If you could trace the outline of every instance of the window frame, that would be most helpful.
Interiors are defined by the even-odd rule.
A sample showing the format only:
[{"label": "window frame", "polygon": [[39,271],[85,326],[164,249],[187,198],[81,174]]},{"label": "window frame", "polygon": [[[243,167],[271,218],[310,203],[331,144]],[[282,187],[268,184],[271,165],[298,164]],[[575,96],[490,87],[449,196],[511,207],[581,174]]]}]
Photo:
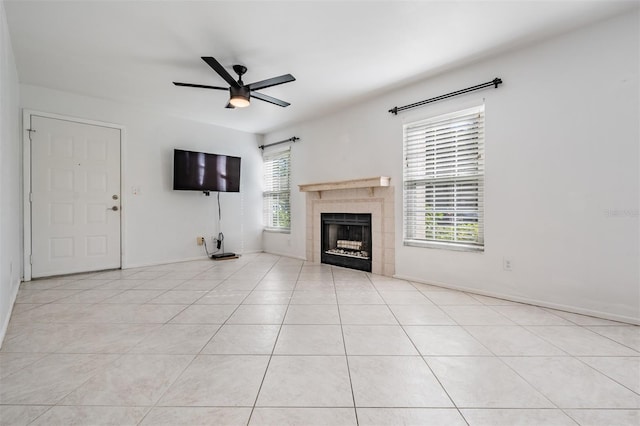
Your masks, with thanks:
[{"label": "window frame", "polygon": [[[403,245],[410,246],[464,251],[483,252],[485,247],[484,234],[484,166],[485,162],[484,141],[485,114],[484,104],[405,123],[403,127]],[[437,134],[452,133],[456,136],[443,136]],[[418,225],[424,213],[424,225]],[[416,154],[416,149],[425,151]],[[426,135],[419,135],[422,130]]]},{"label": "window frame", "polygon": [[[263,183],[264,187],[263,194],[263,230],[267,232],[284,233],[290,233],[291,227],[291,147],[284,149],[275,150],[263,153]],[[285,212],[288,216],[288,226],[274,226],[273,216],[269,212],[269,208],[278,202],[279,198],[284,199],[287,207]],[[275,182],[275,171],[272,167],[272,173],[268,175],[269,169],[268,163],[279,159],[286,160],[287,168],[286,181],[278,180],[276,189],[273,186]],[[270,182],[273,185],[269,187]]]}]

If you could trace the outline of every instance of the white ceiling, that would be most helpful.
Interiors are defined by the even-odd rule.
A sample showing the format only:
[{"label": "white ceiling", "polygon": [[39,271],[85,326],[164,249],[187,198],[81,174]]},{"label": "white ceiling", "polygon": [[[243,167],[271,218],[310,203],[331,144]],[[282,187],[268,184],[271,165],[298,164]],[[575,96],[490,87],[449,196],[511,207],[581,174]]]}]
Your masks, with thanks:
[{"label": "white ceiling", "polygon": [[[255,133],[263,133],[349,105],[359,100],[486,56],[515,48],[630,9],[639,2],[591,1],[253,1],[32,1],[4,0],[20,82],[159,109],[180,116]],[[291,102],[291,106],[283,108],[255,100],[248,109],[225,110],[228,92],[172,86],[172,80],[225,87],[224,81],[201,60],[200,56],[213,56],[233,74],[230,66],[237,63],[249,67],[243,81],[248,83],[287,73],[293,74],[298,81],[262,90],[266,94]]]}]

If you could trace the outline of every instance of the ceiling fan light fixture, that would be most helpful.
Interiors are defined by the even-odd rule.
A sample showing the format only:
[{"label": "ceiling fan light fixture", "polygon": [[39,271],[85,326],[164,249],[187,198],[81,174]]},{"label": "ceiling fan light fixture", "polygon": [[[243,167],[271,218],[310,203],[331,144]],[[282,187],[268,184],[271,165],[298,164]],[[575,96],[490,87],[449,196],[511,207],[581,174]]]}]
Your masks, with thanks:
[{"label": "ceiling fan light fixture", "polygon": [[235,107],[238,108],[248,107],[250,104],[250,102],[248,98],[240,96],[235,96],[230,99],[229,103]]},{"label": "ceiling fan light fixture", "polygon": [[237,108],[242,108],[250,106],[250,95],[249,91],[246,87],[242,86],[240,87],[230,87],[230,98],[229,103]]}]

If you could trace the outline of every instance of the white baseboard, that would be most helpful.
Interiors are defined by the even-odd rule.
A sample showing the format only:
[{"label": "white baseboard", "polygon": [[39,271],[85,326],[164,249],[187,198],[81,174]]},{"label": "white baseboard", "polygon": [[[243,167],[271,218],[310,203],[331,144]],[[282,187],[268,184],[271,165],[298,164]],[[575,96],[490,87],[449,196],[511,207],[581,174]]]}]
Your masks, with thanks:
[{"label": "white baseboard", "polygon": [[176,259],[170,259],[159,261],[150,262],[144,263],[134,263],[123,265],[121,269],[130,269],[163,265],[171,263],[178,263],[199,260],[203,260],[208,259],[208,256],[202,254],[202,256],[186,258]]},{"label": "white baseboard", "polygon": [[530,298],[498,293],[497,292],[485,291],[472,288],[433,281],[429,281],[413,277],[398,275],[394,275],[394,278],[451,289],[462,291],[470,293],[502,299],[510,301],[533,305],[579,314],[620,322],[636,325],[640,325],[640,318],[631,317],[617,314],[562,304]]},{"label": "white baseboard", "polygon": [[249,250],[247,251],[241,252],[236,253],[239,255],[248,254],[253,254],[266,253],[262,250]]},{"label": "white baseboard", "polygon": [[10,302],[8,311],[6,317],[2,319],[2,327],[0,330],[0,350],[4,342],[4,340],[9,324],[19,289],[21,282],[22,281],[18,280],[10,297]]},{"label": "white baseboard", "polygon": [[307,260],[306,257],[291,255],[292,254],[278,252],[272,251],[264,251],[264,253],[266,253],[279,256],[291,258],[299,260],[305,261]]},{"label": "white baseboard", "polygon": [[[145,263],[128,263],[122,266],[122,269],[130,269],[163,265],[173,263],[178,263],[192,261],[209,259],[208,255],[201,255],[201,256],[185,258],[175,259],[168,259],[160,261],[149,262]],[[264,251],[258,250],[250,250],[248,251],[240,252],[236,252],[237,255],[240,256],[248,254],[262,253]]]},{"label": "white baseboard", "polygon": [[[209,257],[205,255],[201,256],[188,258],[172,259],[143,263],[132,263],[122,267],[122,270],[129,269],[158,266],[173,263],[177,263],[209,259]],[[302,258],[285,254],[281,254],[272,252],[268,252],[260,250],[249,250],[241,253],[236,251],[236,255],[240,257],[244,255],[264,253],[272,254],[287,257],[293,258],[301,260],[307,260],[304,258]]]}]

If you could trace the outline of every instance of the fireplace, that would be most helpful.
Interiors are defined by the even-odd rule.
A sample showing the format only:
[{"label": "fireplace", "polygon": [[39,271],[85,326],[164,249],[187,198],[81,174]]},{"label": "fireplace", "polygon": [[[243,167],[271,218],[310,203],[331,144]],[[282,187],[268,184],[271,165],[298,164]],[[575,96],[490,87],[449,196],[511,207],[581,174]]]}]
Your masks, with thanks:
[{"label": "fireplace", "polygon": [[[358,251],[369,251],[370,273],[388,276],[393,276],[395,272],[395,204],[394,187],[390,185],[390,178],[382,176],[368,178],[356,179],[344,181],[326,182],[299,185],[300,191],[306,193],[306,261],[319,263],[324,262],[322,236],[324,226],[320,223],[322,214],[338,212],[370,216],[370,223],[369,250]],[[356,241],[362,241],[364,246],[364,239],[352,237]],[[349,238],[339,238],[343,241],[353,241]],[[349,246],[349,243],[341,243],[342,246]],[[349,257],[343,255],[341,261]]]},{"label": "fireplace", "polygon": [[372,268],[372,255],[371,214],[335,213],[321,213],[321,262],[323,263],[371,272]]}]

